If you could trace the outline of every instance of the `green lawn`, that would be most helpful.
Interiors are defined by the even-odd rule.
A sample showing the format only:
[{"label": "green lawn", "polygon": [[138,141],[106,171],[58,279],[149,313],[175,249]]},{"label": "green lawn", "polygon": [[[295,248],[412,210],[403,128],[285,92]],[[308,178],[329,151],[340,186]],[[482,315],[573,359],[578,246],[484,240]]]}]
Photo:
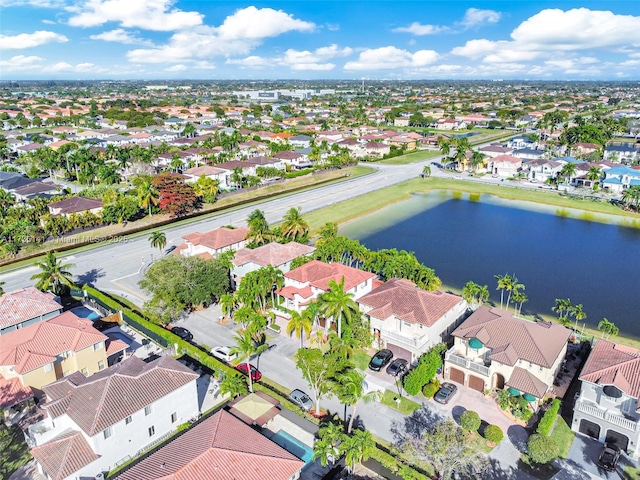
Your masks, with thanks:
[{"label": "green lawn", "polygon": [[421,151],[413,152],[408,154],[386,159],[380,161],[377,163],[392,165],[404,165],[414,163],[431,158],[434,158],[440,155],[440,152],[436,150],[419,150]]},{"label": "green lawn", "polygon": [[624,470],[624,479],[627,480],[640,480],[640,469],[635,468],[627,465]]},{"label": "green lawn", "polygon": [[357,350],[353,352],[352,360],[354,361],[355,365],[358,369],[362,371],[366,371],[368,367],[369,362],[371,358],[367,352],[361,350]]},{"label": "green lawn", "polygon": [[31,460],[31,456],[22,431],[16,426],[8,428],[0,421],[0,479],[7,479],[18,469],[23,466]]},{"label": "green lawn", "polygon": [[400,397],[400,401],[399,405],[394,399],[398,398],[398,393],[386,389],[381,400],[381,403],[394,409],[405,415],[409,415],[420,408],[421,408],[421,405],[405,397]]},{"label": "green lawn", "polygon": [[555,439],[560,448],[560,458],[567,458],[570,449],[575,437],[574,433],[564,419],[558,415],[556,419],[555,426],[550,436]]}]

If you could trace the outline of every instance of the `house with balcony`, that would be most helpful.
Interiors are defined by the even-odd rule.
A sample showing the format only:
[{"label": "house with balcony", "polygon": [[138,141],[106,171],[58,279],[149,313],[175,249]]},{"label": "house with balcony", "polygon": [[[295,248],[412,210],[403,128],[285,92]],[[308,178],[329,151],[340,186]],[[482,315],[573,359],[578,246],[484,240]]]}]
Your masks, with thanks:
[{"label": "house with balcony", "polygon": [[333,280],[338,283],[344,280],[344,291],[351,294],[355,301],[372,290],[375,274],[337,263],[327,263],[316,260],[311,261],[284,274],[284,287],[275,292],[283,299],[283,306],[288,309],[295,310],[299,312],[322,293],[329,291],[329,282]]},{"label": "house with balcony", "polygon": [[232,275],[237,282],[248,273],[265,267],[272,266],[276,269],[284,273],[288,272],[292,261],[296,258],[305,255],[309,255],[315,251],[315,247],[294,242],[289,242],[285,244],[281,244],[276,242],[272,242],[253,249],[243,248],[237,251],[233,260]]},{"label": "house with balcony", "polygon": [[193,256],[197,255],[206,258],[212,258],[225,251],[232,250],[236,251],[245,247],[247,234],[249,233],[249,228],[236,228],[221,227],[204,233],[194,232],[183,236],[184,243],[178,246],[174,252],[176,254],[180,254],[184,256]]},{"label": "house with balcony", "polygon": [[621,193],[631,186],[635,186],[640,185],[640,171],[627,166],[621,165],[603,171],[604,175],[604,178],[601,183],[602,187],[616,193]]},{"label": "house with balcony", "polygon": [[513,177],[519,172],[522,167],[522,159],[509,155],[499,155],[488,160],[488,169],[491,174],[503,177]]},{"label": "house with balcony", "polygon": [[580,375],[581,386],[575,402],[572,424],[572,430],[590,436],[601,442],[613,443],[636,459],[640,456],[640,352],[635,349],[599,339],[593,347]]},{"label": "house with balcony", "polygon": [[543,183],[559,174],[562,169],[563,165],[561,162],[541,158],[523,162],[523,170],[527,172],[528,181]]},{"label": "house with balcony", "polygon": [[39,291],[34,286],[29,286],[9,292],[7,292],[0,296],[0,336],[4,335],[8,333],[54,317],[58,315],[62,312],[63,307],[56,301],[56,297],[52,293]]},{"label": "house with balcony", "polygon": [[467,302],[459,296],[439,291],[427,291],[418,287],[409,280],[393,278],[360,298],[357,302],[361,311],[367,318],[378,347],[390,349],[396,356],[411,362],[435,345],[448,340],[451,332],[465,316],[468,306]]},{"label": "house with balcony", "polygon": [[558,324],[540,321],[534,322],[515,317],[509,312],[496,308],[481,306],[452,333],[454,345],[445,355],[444,374],[445,378],[481,392],[487,390],[509,388],[513,394],[521,394],[528,400],[532,402],[543,398],[552,387],[555,378],[563,364],[571,331]]},{"label": "house with balcony", "polygon": [[134,355],[126,360],[91,376],[86,376],[78,372],[45,387],[47,402],[41,406],[47,415],[45,419],[29,427],[26,438],[41,473],[51,480],[94,478],[109,471],[163,440],[178,427],[199,414],[198,396],[196,382],[199,375],[169,356],[162,356],[148,364]]},{"label": "house with balcony", "polygon": [[1,337],[2,347],[0,351],[0,373],[7,381],[17,377],[23,386],[39,391],[45,386],[78,371],[88,376],[107,368],[110,357],[119,357],[129,347],[123,340],[113,340],[93,327],[92,321],[80,318],[69,311],[57,316],[8,333]]}]

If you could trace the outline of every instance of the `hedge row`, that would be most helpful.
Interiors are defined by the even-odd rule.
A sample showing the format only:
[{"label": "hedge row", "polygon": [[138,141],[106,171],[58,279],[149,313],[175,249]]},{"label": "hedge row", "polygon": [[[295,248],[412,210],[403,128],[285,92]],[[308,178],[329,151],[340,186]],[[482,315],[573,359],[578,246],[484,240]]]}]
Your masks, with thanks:
[{"label": "hedge row", "polygon": [[378,462],[393,473],[401,475],[404,480],[429,480],[431,477],[419,472],[396,457],[386,452],[377,446],[373,452],[372,452],[370,457]]},{"label": "hedge row", "polygon": [[551,404],[539,422],[537,428],[536,433],[546,436],[550,435],[552,429],[559,411],[561,403],[559,399],[555,398],[551,403]]},{"label": "hedge row", "polygon": [[222,371],[228,376],[238,376],[243,375],[235,369],[230,367],[196,346],[185,341],[170,331],[150,321],[138,313],[109,295],[94,288],[84,285],[83,290],[92,298],[99,302],[105,307],[114,311],[121,311],[126,322],[136,330],[141,330],[142,334],[150,336],[155,340],[162,339],[165,347],[176,345],[178,346],[179,351],[198,361],[204,366],[214,371]]}]

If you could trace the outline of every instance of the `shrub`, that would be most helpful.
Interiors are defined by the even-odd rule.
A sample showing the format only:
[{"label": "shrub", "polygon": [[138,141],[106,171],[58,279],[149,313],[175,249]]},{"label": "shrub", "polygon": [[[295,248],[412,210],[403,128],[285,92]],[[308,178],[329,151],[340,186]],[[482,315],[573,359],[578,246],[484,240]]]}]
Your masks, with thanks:
[{"label": "shrub", "polygon": [[559,456],[559,447],[554,438],[538,434],[534,434],[530,436],[527,444],[528,456],[534,462],[540,464],[547,464]]},{"label": "shrub", "polygon": [[462,428],[468,431],[472,432],[476,432],[479,428],[481,424],[481,420],[479,415],[473,411],[468,410],[463,412],[460,418],[460,424]]},{"label": "shrub", "polygon": [[549,407],[542,417],[539,423],[537,428],[536,433],[547,436],[550,435],[552,429],[556,419],[561,403],[559,399],[554,399]]},{"label": "shrub", "polygon": [[423,395],[427,398],[432,398],[438,390],[440,388],[440,384],[439,380],[435,379],[433,379],[433,380],[425,385],[422,390]]},{"label": "shrub", "polygon": [[503,432],[499,426],[495,425],[488,425],[484,431],[484,438],[488,441],[494,444],[497,444],[501,442],[504,436]]},{"label": "shrub", "polygon": [[425,353],[419,358],[417,366],[411,370],[404,376],[403,385],[406,391],[411,395],[416,395],[422,388],[425,385],[435,377],[437,370],[442,364],[442,352],[446,349],[446,345],[442,344],[438,344]]}]

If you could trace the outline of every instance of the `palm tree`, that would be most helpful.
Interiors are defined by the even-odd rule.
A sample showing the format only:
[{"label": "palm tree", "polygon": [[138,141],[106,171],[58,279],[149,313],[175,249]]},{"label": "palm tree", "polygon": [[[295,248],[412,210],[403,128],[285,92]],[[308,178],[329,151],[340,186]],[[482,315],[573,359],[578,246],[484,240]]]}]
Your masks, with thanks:
[{"label": "palm tree", "polygon": [[333,464],[337,456],[338,451],[331,440],[327,437],[328,438],[321,438],[315,441],[313,447],[313,456],[312,458],[314,461],[319,459],[322,466],[326,467],[330,461]]},{"label": "palm tree", "polygon": [[472,152],[471,161],[471,165],[474,173],[478,166],[479,166],[483,164],[485,156],[482,152],[475,150],[473,151]]},{"label": "palm tree", "polygon": [[310,335],[312,327],[312,311],[305,309],[300,313],[294,310],[290,311],[290,319],[286,327],[287,334],[291,335],[293,332],[300,340],[300,348],[303,348],[303,334],[308,339]]},{"label": "palm tree", "polygon": [[46,291],[50,290],[59,295],[60,290],[63,285],[70,287],[74,286],[72,274],[67,270],[75,266],[70,263],[64,264],[60,261],[58,261],[53,251],[49,251],[41,262],[36,262],[35,266],[39,268],[40,272],[33,275],[30,280],[37,280],[35,287],[42,291]]},{"label": "palm tree", "polygon": [[523,291],[526,285],[518,283],[518,280],[514,273],[514,276],[505,275],[505,288],[508,292],[508,296],[506,304],[505,309],[508,310],[511,298],[513,293],[518,291],[522,289]]},{"label": "palm tree", "polygon": [[451,151],[451,142],[447,139],[442,137],[438,139],[438,144],[440,151],[440,152],[444,157],[448,159],[449,156]]},{"label": "palm tree", "polygon": [[137,188],[138,198],[139,204],[141,208],[148,208],[149,214],[151,217],[152,213],[152,206],[158,206],[160,199],[160,195],[153,185],[150,181],[144,180]]},{"label": "palm tree", "polygon": [[564,177],[566,185],[567,184],[569,184],[571,178],[575,175],[576,169],[576,164],[569,162],[562,167],[560,174]]},{"label": "palm tree", "polygon": [[342,320],[351,321],[359,312],[358,307],[351,293],[345,292],[344,287],[345,280],[343,276],[338,284],[333,280],[329,280],[328,284],[329,290],[318,295],[318,311],[323,314],[326,320],[332,318],[337,324],[338,337],[341,337],[342,331]]},{"label": "palm tree", "polygon": [[295,208],[291,207],[283,217],[283,222],[280,228],[281,233],[284,238],[290,240],[297,240],[306,237],[309,231],[309,226],[300,213],[300,208]]},{"label": "palm tree", "polygon": [[575,328],[573,329],[577,330],[578,321],[585,320],[587,317],[586,311],[585,313],[583,309],[583,304],[578,304],[571,307],[571,314],[576,319]]},{"label": "palm tree", "polygon": [[222,312],[225,315],[231,316],[233,312],[238,305],[237,298],[233,295],[226,293],[221,296],[219,302]]},{"label": "palm tree", "polygon": [[366,376],[356,370],[350,370],[340,375],[335,379],[336,395],[343,404],[352,407],[351,415],[347,429],[347,434],[351,433],[356,415],[357,405],[361,399],[367,403],[376,399],[380,396],[378,391],[365,393],[363,383]]},{"label": "palm tree", "polygon": [[161,252],[167,244],[166,233],[159,231],[153,231],[149,237],[150,245],[154,248],[158,248]]},{"label": "palm tree", "polygon": [[608,319],[604,318],[598,323],[598,329],[601,333],[601,337],[602,339],[606,333],[608,339],[611,335],[615,336],[618,335],[619,331],[618,327],[616,327],[614,323],[610,322]]},{"label": "palm tree", "polygon": [[376,447],[374,439],[369,431],[357,429],[352,436],[346,438],[340,445],[340,450],[345,456],[345,460],[351,472],[354,473],[356,464],[360,464],[364,459],[364,461],[368,460],[375,450]]},{"label": "palm tree", "polygon": [[5,292],[3,286],[6,283],[4,282],[0,282],[0,296],[4,295]]},{"label": "palm tree", "polygon": [[573,307],[569,298],[565,299],[555,299],[555,304],[552,308],[552,311],[558,313],[558,319],[560,323],[565,324],[567,323],[567,318],[568,312],[570,312]]},{"label": "palm tree", "polygon": [[237,354],[239,359],[244,358],[247,370],[249,381],[249,391],[253,394],[253,381],[251,377],[251,371],[250,360],[252,356],[261,354],[268,348],[267,344],[256,345],[255,338],[255,332],[250,329],[246,329],[242,332],[239,332],[234,335],[234,339],[237,344],[230,349],[230,354]]},{"label": "palm tree", "polygon": [[596,182],[600,179],[600,175],[601,175],[599,168],[595,166],[591,166],[588,171],[586,177],[586,178],[592,182],[593,182],[593,187],[594,191],[597,187],[597,183],[594,183]]},{"label": "palm tree", "polygon": [[504,275],[494,275],[494,277],[497,281],[497,290],[501,291],[500,307],[502,310],[503,306],[503,300],[504,290],[505,290],[508,283],[508,278],[511,278],[506,274]]},{"label": "palm tree", "polygon": [[426,179],[427,178],[431,176],[431,168],[429,165],[425,165],[423,168],[422,173],[422,177]]},{"label": "palm tree", "polygon": [[248,390],[246,381],[241,376],[237,375],[226,375],[224,379],[220,383],[220,393],[224,395],[229,393],[232,399],[238,396],[247,394]]},{"label": "palm tree", "polygon": [[528,299],[527,295],[522,292],[518,290],[514,290],[513,293],[512,297],[514,302],[514,314],[518,314],[518,316],[521,312],[522,307],[523,303],[527,301]]}]

